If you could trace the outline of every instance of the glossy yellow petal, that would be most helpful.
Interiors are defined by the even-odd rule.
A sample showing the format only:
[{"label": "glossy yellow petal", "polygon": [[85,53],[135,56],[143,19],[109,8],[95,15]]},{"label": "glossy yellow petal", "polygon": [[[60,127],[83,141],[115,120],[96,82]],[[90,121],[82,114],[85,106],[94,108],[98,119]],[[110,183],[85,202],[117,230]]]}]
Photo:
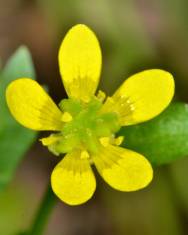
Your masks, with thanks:
[{"label": "glossy yellow petal", "polygon": [[79,24],[71,28],[65,37],[61,45],[59,52],[59,61],[60,71],[66,91],[69,97],[77,98],[82,100],[88,102],[91,96],[95,93],[99,80],[101,68],[102,58],[100,47],[99,43],[95,35],[87,26]]},{"label": "glossy yellow petal", "polygon": [[94,157],[94,162],[96,166],[98,171],[105,181],[112,187],[118,190],[123,191],[133,191],[138,190],[145,187],[149,184],[152,179],[153,175],[153,171],[151,166],[147,159],[143,156],[133,151],[119,147],[111,145],[105,148],[103,147],[100,152],[99,155]]},{"label": "glossy yellow petal", "polygon": [[62,130],[62,124],[61,119],[62,113],[56,105],[40,85],[35,81],[31,79],[27,78],[21,78],[11,82],[6,91],[6,97],[7,103],[11,113],[18,122],[24,126],[31,129],[36,130]]},{"label": "glossy yellow petal", "polygon": [[130,125],[146,121],[156,116],[162,112],[169,104],[173,97],[174,93],[174,81],[173,76],[169,73],[165,71],[157,69],[153,69],[151,70],[147,70],[136,74],[128,78],[120,87],[110,99],[109,97],[103,107],[103,111],[114,111],[118,113],[120,117],[121,125]]},{"label": "glossy yellow petal", "polygon": [[96,187],[96,183],[94,175],[90,166],[89,161],[86,157],[81,159],[81,153],[80,151],[76,151],[74,152],[66,155],[62,161],[56,166],[52,173],[51,179],[52,187],[52,188],[54,192],[61,200],[70,205],[77,205],[81,204],[85,202],[91,198],[94,192]]}]

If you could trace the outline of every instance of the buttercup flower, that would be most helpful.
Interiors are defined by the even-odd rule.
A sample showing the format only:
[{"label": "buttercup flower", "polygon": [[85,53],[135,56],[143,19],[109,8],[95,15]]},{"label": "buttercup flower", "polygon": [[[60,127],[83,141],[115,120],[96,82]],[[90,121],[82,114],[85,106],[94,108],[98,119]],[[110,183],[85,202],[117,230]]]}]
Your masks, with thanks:
[{"label": "buttercup flower", "polygon": [[61,200],[71,205],[76,205],[84,203],[92,197],[96,187],[95,177],[92,171],[91,165],[95,165],[99,173],[110,186],[121,191],[134,191],[143,188],[149,184],[152,179],[153,175],[152,167],[146,158],[140,154],[133,151],[120,147],[123,137],[119,137],[115,135],[121,126],[128,126],[146,121],[158,115],[169,105],[174,93],[174,81],[172,75],[165,71],[157,69],[147,70],[136,74],[128,78],[117,90],[112,96],[106,98],[104,93],[101,91],[95,96],[101,70],[102,59],[100,47],[97,39],[94,33],[86,25],[76,25],[68,32],[63,41],[59,51],[59,61],[60,71],[65,89],[69,99],[63,99],[57,107],[52,100],[42,87],[34,80],[27,78],[21,78],[14,81],[8,86],[6,93],[7,104],[12,114],[19,123],[28,128],[39,131],[44,130],[55,132],[46,138],[41,139],[43,145],[48,147],[55,155],[59,155],[66,154],[64,158],[60,161],[52,172],[51,181],[53,191]]}]

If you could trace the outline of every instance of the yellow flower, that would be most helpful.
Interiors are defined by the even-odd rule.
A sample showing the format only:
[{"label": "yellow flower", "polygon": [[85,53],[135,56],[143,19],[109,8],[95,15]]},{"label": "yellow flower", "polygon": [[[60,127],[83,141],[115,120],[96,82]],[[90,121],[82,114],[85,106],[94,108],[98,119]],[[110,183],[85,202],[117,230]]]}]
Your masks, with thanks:
[{"label": "yellow flower", "polygon": [[136,74],[127,79],[117,90],[111,97],[105,98],[105,94],[100,91],[97,96],[94,95],[98,84],[101,70],[102,58],[99,43],[94,33],[86,25],[75,25],[67,34],[63,41],[59,51],[59,61],[60,71],[65,88],[69,98],[61,101],[58,107],[40,85],[34,80],[27,78],[21,78],[14,81],[8,86],[6,93],[7,104],[12,114],[18,122],[28,128],[40,131],[41,130],[56,131],[48,137],[41,139],[42,143],[50,149],[54,154],[59,155],[66,154],[64,158],[58,163],[52,173],[51,182],[54,193],[63,201],[71,205],[76,205],[84,203],[92,197],[96,187],[96,183],[94,175],[91,168],[91,164],[95,165],[99,173],[110,186],[121,191],[134,191],[143,188],[149,184],[152,179],[153,175],[152,167],[146,158],[140,154],[118,146],[122,143],[123,137],[115,137],[115,133],[123,126],[131,125],[146,121],[154,117],[160,113],[169,105],[174,93],[174,81],[172,75],[165,71],[157,69],[147,70]]}]

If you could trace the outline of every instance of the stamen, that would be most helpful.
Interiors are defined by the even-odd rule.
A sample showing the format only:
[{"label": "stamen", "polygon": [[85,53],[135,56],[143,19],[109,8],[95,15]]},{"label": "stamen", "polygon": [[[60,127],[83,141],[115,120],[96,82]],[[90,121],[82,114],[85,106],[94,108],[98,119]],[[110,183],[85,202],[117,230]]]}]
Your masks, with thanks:
[{"label": "stamen", "polygon": [[65,122],[69,122],[73,120],[71,119],[73,119],[71,114],[67,112],[64,112],[61,118],[62,121]]},{"label": "stamen", "polygon": [[120,136],[115,139],[114,140],[114,144],[119,146],[120,145],[121,145],[124,139],[124,137],[122,136]]},{"label": "stamen", "polygon": [[134,105],[132,103],[130,106],[131,111],[134,111],[135,109]]},{"label": "stamen", "polygon": [[102,102],[105,100],[106,96],[106,95],[103,91],[99,90],[97,96],[98,99]]},{"label": "stamen", "polygon": [[53,135],[53,134],[47,137],[43,138],[40,139],[40,140],[44,146],[47,146],[52,144],[59,140],[61,140],[62,137],[57,135]]},{"label": "stamen", "polygon": [[85,150],[81,152],[81,159],[89,159],[90,157],[87,151]]},{"label": "stamen", "polygon": [[107,147],[108,146],[110,142],[110,138],[108,137],[103,137],[99,139],[100,143],[105,147]]}]

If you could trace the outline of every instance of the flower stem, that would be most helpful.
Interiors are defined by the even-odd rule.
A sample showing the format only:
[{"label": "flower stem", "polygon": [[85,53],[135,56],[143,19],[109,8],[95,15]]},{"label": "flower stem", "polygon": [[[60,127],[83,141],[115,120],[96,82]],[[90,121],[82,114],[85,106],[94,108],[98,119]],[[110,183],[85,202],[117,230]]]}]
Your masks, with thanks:
[{"label": "flower stem", "polygon": [[33,224],[31,228],[27,234],[28,235],[42,235],[44,231],[51,213],[56,203],[56,198],[54,194],[51,189],[51,186],[49,185],[45,194],[43,198],[40,206],[36,214]]}]

